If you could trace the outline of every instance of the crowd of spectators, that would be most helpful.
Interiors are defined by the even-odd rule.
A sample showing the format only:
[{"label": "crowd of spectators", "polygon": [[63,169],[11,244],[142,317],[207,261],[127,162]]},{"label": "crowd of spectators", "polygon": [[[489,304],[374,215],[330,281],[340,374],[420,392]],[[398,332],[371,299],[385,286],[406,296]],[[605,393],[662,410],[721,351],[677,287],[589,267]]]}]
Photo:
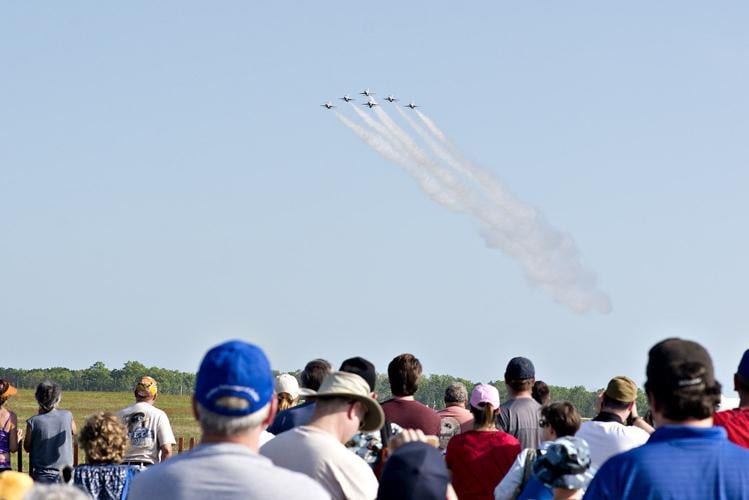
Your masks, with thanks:
[{"label": "crowd of spectators", "polygon": [[[243,341],[228,341],[210,349],[200,363],[193,395],[193,412],[201,430],[200,444],[188,451],[173,456],[174,435],[167,414],[156,406],[158,382],[146,375],[134,383],[134,403],[116,413],[98,412],[88,417],[79,434],[71,413],[59,408],[63,393],[57,383],[43,380],[36,389],[37,414],[27,420],[24,433],[6,402],[17,392],[10,382],[0,379],[0,499],[13,500],[27,498],[163,499],[215,498],[278,499],[570,499],[705,498],[749,499],[749,349],[742,356],[732,383],[739,396],[739,407],[718,411],[722,387],[715,377],[711,356],[699,343],[671,337],[654,345],[647,354],[645,390],[649,405],[648,419],[638,413],[636,383],[626,375],[613,376],[599,397],[597,414],[586,422],[568,401],[554,401],[547,384],[536,379],[536,368],[530,359],[520,356],[509,359],[502,378],[510,396],[503,402],[495,385],[481,383],[469,390],[457,380],[444,389],[445,408],[438,412],[415,399],[423,369],[420,359],[409,353],[397,355],[386,368],[392,397],[379,403],[375,365],[361,357],[348,358],[336,371],[326,359],[312,359],[298,377],[287,373],[274,378],[268,358],[260,347]],[[21,442],[30,455],[30,475],[11,470],[11,457]],[[76,438],[87,460],[73,468],[73,444]]]}]

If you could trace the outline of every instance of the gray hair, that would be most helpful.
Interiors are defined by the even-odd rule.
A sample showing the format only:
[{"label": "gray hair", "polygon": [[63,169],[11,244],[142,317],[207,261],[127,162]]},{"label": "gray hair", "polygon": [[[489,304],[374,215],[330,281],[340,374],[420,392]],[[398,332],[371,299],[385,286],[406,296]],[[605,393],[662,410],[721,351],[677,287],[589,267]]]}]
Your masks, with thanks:
[{"label": "gray hair", "polygon": [[35,397],[40,408],[46,412],[48,412],[55,408],[60,403],[61,397],[61,389],[58,384],[50,380],[45,380],[36,387]]},{"label": "gray hair", "polygon": [[445,391],[444,400],[446,404],[455,403],[465,403],[468,399],[466,386],[460,382],[453,382],[447,387]]},{"label": "gray hair", "polygon": [[203,432],[225,436],[232,436],[246,433],[260,426],[270,413],[270,402],[258,410],[248,415],[242,416],[227,416],[218,414],[207,409],[197,402],[197,410],[199,423]]},{"label": "gray hair", "polygon": [[54,484],[46,485],[37,483],[27,494],[24,498],[27,500],[89,500],[91,497],[79,488],[71,485],[63,484]]}]

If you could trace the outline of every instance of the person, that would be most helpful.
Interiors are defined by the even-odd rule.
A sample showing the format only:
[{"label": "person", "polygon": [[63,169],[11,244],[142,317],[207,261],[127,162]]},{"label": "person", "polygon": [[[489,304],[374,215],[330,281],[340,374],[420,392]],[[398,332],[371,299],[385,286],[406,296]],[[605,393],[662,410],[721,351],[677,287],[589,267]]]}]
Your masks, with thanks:
[{"label": "person", "polygon": [[34,487],[34,480],[26,473],[9,470],[0,474],[0,499],[7,500],[24,500],[27,493]]},{"label": "person", "polygon": [[533,495],[534,500],[552,499],[557,500],[565,500],[582,499],[586,487],[590,482],[595,472],[591,465],[591,461],[587,444],[584,440],[574,436],[566,436],[555,440],[549,444],[544,455],[538,458],[533,465],[533,475],[535,479],[546,487],[549,491],[548,495]]},{"label": "person", "polygon": [[397,424],[402,428],[408,428],[419,429],[427,435],[440,435],[440,417],[434,410],[415,400],[414,395],[418,389],[418,383],[422,373],[422,366],[418,358],[407,352],[394,358],[388,365],[388,373],[389,383],[393,397],[381,403],[387,420]]},{"label": "person", "polygon": [[696,342],[675,338],[669,338],[658,343],[649,350],[646,372],[647,378],[645,386],[656,429],[646,444],[609,458],[600,468],[586,491],[585,498],[595,499],[676,498],[687,500],[713,498],[749,499],[749,451],[729,441],[725,429],[712,426],[714,411],[720,400],[721,386],[714,377],[712,360],[705,348]]},{"label": "person", "polygon": [[54,483],[59,481],[61,468],[73,465],[73,440],[76,434],[76,428],[71,411],[56,409],[61,400],[62,392],[58,384],[48,379],[38,384],[35,393],[35,398],[38,404],[38,414],[29,418],[23,444],[24,450],[30,454],[30,475],[35,481],[43,483]]},{"label": "person", "polygon": [[457,381],[450,384],[445,390],[444,398],[445,408],[437,412],[441,419],[448,417],[454,418],[460,426],[458,432],[465,432],[471,430],[473,426],[473,415],[466,407],[468,396],[466,386],[462,383]]},{"label": "person", "polygon": [[616,376],[610,380],[599,401],[600,412],[591,420],[583,423],[575,436],[585,440],[588,445],[593,468],[597,469],[611,456],[641,445],[647,441],[654,430],[637,412],[637,386],[633,380],[625,376]]},{"label": "person", "polygon": [[121,410],[117,414],[128,429],[129,447],[123,461],[124,464],[145,467],[164,461],[172,456],[172,447],[176,442],[169,419],[165,412],[154,405],[158,395],[158,388],[156,380],[149,376],[143,376],[136,384],[134,390],[135,403]]},{"label": "person", "polygon": [[549,387],[544,381],[538,380],[534,382],[531,393],[532,398],[542,406],[548,406],[551,401],[551,392]]},{"label": "person", "polygon": [[[277,435],[298,426],[307,424],[311,419],[314,413],[314,401],[310,400],[305,400],[304,404],[299,404],[283,411],[278,412],[272,424],[267,430],[272,434]],[[325,376],[331,372],[332,366],[327,360],[321,359],[315,359],[307,363],[300,375],[300,379],[302,388],[300,392],[302,395],[313,393],[318,390]]]},{"label": "person", "polygon": [[[559,438],[573,436],[578,432],[581,424],[581,416],[573,404],[565,401],[553,403],[541,409],[541,418],[538,424],[542,430],[542,440],[539,449],[527,448],[522,450],[515,459],[510,469],[494,490],[494,500],[508,500],[516,498],[523,494],[531,497],[536,493],[547,496],[551,495],[551,491],[532,479],[532,469],[534,461],[545,453],[551,443]],[[528,483],[533,483],[526,493],[525,489]]]},{"label": "person", "polygon": [[533,399],[531,393],[535,380],[535,368],[531,360],[524,357],[514,357],[508,363],[504,375],[504,379],[510,398],[501,405],[498,420],[499,427],[515,437],[520,441],[522,448],[538,448],[541,441],[541,430],[539,426],[539,422],[541,405]]},{"label": "person", "polygon": [[381,477],[377,494],[377,500],[445,500],[451,497],[457,500],[450,484],[450,477],[441,453],[433,446],[421,441],[413,441],[405,443],[394,450],[385,463]]},{"label": "person", "polygon": [[199,424],[202,434],[199,446],[141,472],[133,479],[127,500],[160,498],[158,500],[183,500],[196,498],[265,500],[284,499],[297,500],[308,499],[317,500],[329,498],[321,486],[306,476],[277,467],[268,459],[258,454],[258,443],[261,430],[272,421],[277,407],[277,400],[273,397],[274,379],[268,359],[258,346],[239,340],[232,340],[214,347],[206,353],[197,372],[192,402],[193,413]]},{"label": "person", "polygon": [[[395,424],[387,423],[378,431],[359,431],[346,442],[345,446],[351,451],[363,459],[372,467],[376,475],[381,468],[382,461],[388,439],[400,432],[401,428]],[[377,401],[378,396],[376,390],[377,375],[374,365],[368,360],[362,357],[356,356],[343,361],[338,371],[357,374],[366,381],[370,390],[370,396]]]},{"label": "person", "polygon": [[16,394],[17,390],[6,380],[0,378],[0,472],[11,469],[11,454],[16,452],[18,448],[19,435],[17,423],[17,417],[15,413],[5,407],[5,404],[10,397]]},{"label": "person", "polygon": [[745,448],[749,448],[749,348],[744,353],[739,364],[737,371],[734,375],[734,388],[739,394],[739,404],[738,408],[717,412],[714,418],[714,425],[720,426],[726,430],[729,440]]},{"label": "person", "polygon": [[78,440],[81,448],[85,454],[87,463],[75,467],[73,474],[73,483],[97,500],[116,500],[127,497],[130,482],[133,477],[140,469],[135,466],[122,465],[121,463],[128,449],[128,432],[126,427],[116,415],[108,412],[98,412],[88,417],[78,436]]},{"label": "person", "polygon": [[309,424],[296,427],[277,436],[261,448],[261,454],[269,458],[278,466],[305,474],[319,482],[334,500],[353,499],[373,499],[377,496],[378,482],[371,467],[362,459],[343,446],[357,431],[376,431],[382,427],[385,420],[383,411],[379,403],[371,397],[368,384],[361,376],[348,372],[336,371],[328,375],[315,395],[315,412]]},{"label": "person", "polygon": [[69,484],[43,484],[36,483],[22,500],[90,500],[91,497],[79,488]]},{"label": "person", "polygon": [[299,386],[297,378],[287,372],[276,377],[275,382],[275,390],[278,400],[278,411],[282,411],[297,405],[300,397]]},{"label": "person", "polygon": [[463,500],[475,500],[493,499],[493,491],[495,486],[506,474],[520,450],[520,442],[508,433],[498,430],[496,426],[496,415],[499,410],[500,402],[498,390],[491,384],[479,384],[473,389],[470,400],[470,410],[473,415],[473,430],[455,435],[449,442],[446,452],[446,464],[452,475],[452,482],[458,497]]}]

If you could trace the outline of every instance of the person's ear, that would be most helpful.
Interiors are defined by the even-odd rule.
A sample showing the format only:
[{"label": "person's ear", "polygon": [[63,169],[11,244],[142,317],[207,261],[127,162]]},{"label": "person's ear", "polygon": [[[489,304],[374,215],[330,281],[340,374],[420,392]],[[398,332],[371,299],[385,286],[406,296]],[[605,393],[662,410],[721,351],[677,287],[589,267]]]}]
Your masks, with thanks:
[{"label": "person's ear", "polygon": [[270,405],[270,410],[267,417],[263,420],[262,425],[266,427],[271,425],[277,413],[278,407],[278,400],[274,393],[273,397],[271,398]]},{"label": "person's ear", "polygon": [[191,399],[192,412],[195,419],[195,420],[199,420],[199,416],[197,408],[197,401],[195,395],[193,395]]}]

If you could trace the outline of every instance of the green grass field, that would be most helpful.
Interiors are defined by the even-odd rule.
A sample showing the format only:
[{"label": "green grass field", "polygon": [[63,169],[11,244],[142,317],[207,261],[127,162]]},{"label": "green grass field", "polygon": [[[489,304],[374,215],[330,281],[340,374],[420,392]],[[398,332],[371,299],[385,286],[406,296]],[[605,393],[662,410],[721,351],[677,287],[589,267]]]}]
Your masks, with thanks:
[{"label": "green grass field", "polygon": [[[108,411],[115,412],[133,403],[134,399],[133,394],[129,392],[93,392],[67,391],[62,393],[62,400],[59,408],[72,411],[78,430],[82,427],[86,417],[98,411]],[[176,438],[184,437],[185,449],[190,438],[198,439],[200,433],[199,428],[192,414],[190,395],[159,394],[155,405],[167,413]],[[19,389],[17,394],[8,400],[5,407],[15,412],[18,417],[19,426],[25,430],[27,419],[37,413],[38,408],[34,396],[34,391],[30,389]],[[28,455],[24,453],[24,470],[28,471]],[[12,466],[16,469],[16,457],[13,453]],[[80,460],[84,459],[81,453]]]}]

